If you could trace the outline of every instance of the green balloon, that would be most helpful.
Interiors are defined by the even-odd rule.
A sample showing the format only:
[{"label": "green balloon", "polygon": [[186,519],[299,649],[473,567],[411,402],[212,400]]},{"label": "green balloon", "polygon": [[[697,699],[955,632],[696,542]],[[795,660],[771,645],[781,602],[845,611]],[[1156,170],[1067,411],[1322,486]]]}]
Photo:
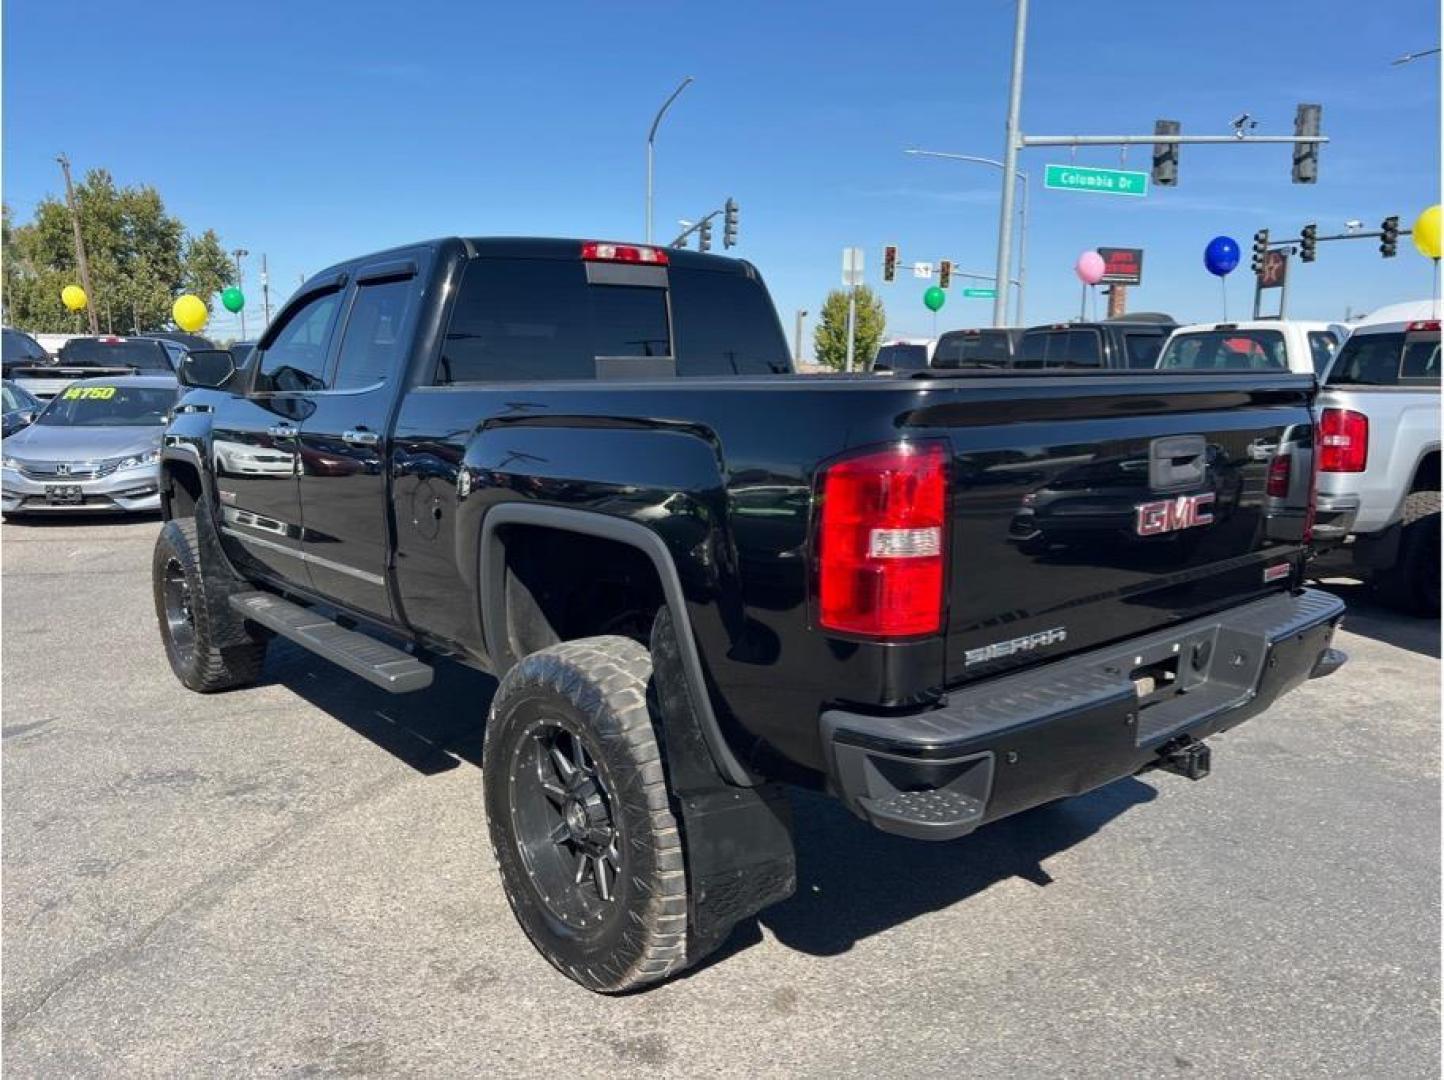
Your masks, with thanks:
[{"label": "green balloon", "polygon": [[222,304],[229,312],[236,313],[244,307],[245,299],[241,289],[233,286],[225,289],[221,295]]},{"label": "green balloon", "polygon": [[946,299],[946,292],[938,286],[930,286],[923,295],[923,302],[930,311],[936,312],[943,307]]}]

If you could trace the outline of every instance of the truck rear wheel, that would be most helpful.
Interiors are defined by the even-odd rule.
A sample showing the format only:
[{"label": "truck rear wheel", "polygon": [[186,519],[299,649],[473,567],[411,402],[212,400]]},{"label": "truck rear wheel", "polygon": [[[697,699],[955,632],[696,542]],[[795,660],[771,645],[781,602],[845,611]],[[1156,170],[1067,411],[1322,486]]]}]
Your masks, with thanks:
[{"label": "truck rear wheel", "polygon": [[182,518],[165,522],[158,537],[153,556],[153,593],[159,627],[168,660],[178,679],[187,687],[198,692],[212,692],[253,684],[260,676],[268,643],[261,639],[220,646],[213,631],[217,619],[211,605],[225,600],[219,591],[205,587],[196,518]]},{"label": "truck rear wheel", "polygon": [[1440,574],[1441,540],[1440,493],[1436,491],[1411,492],[1404,501],[1398,557],[1395,565],[1378,576],[1375,589],[1381,601],[1396,609],[1421,616],[1437,616],[1440,611]]},{"label": "truck rear wheel", "polygon": [[646,698],[652,665],[648,650],[628,637],[601,636],[558,644],[529,655],[505,676],[495,696],[485,735],[483,763],[484,795],[490,834],[507,898],[519,923],[540,952],[566,976],[594,991],[620,992],[662,979],[687,965],[688,893],[682,839],[671,806],[661,751]]}]

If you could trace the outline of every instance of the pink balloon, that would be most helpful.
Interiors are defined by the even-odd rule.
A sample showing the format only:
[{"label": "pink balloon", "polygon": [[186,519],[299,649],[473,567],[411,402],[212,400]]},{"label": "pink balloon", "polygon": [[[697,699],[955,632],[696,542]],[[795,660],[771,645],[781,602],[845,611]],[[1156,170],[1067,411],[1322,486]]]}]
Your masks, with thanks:
[{"label": "pink balloon", "polygon": [[1080,280],[1086,285],[1096,285],[1104,275],[1106,267],[1103,258],[1095,251],[1085,251],[1079,257],[1075,266],[1075,272]]}]

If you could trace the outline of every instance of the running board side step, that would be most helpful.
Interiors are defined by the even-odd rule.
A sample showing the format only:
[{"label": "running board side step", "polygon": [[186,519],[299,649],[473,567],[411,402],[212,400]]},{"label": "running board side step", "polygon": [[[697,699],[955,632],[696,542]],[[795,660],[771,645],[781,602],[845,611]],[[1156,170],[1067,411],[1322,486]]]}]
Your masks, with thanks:
[{"label": "running board side step", "polygon": [[308,650],[391,693],[404,693],[427,688],[433,680],[433,669],[410,654],[362,633],[344,628],[325,616],[266,592],[248,591],[229,596],[229,605],[242,616],[297,643]]}]

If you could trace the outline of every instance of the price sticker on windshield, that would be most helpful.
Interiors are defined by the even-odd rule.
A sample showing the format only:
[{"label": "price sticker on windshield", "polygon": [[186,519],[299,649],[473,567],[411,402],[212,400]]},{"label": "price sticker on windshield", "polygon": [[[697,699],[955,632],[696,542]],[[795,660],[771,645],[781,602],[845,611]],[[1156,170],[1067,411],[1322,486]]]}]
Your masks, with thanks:
[{"label": "price sticker on windshield", "polygon": [[69,387],[63,392],[62,397],[68,400],[78,399],[83,400],[109,400],[113,398],[116,392],[116,386],[85,386],[83,387]]}]

